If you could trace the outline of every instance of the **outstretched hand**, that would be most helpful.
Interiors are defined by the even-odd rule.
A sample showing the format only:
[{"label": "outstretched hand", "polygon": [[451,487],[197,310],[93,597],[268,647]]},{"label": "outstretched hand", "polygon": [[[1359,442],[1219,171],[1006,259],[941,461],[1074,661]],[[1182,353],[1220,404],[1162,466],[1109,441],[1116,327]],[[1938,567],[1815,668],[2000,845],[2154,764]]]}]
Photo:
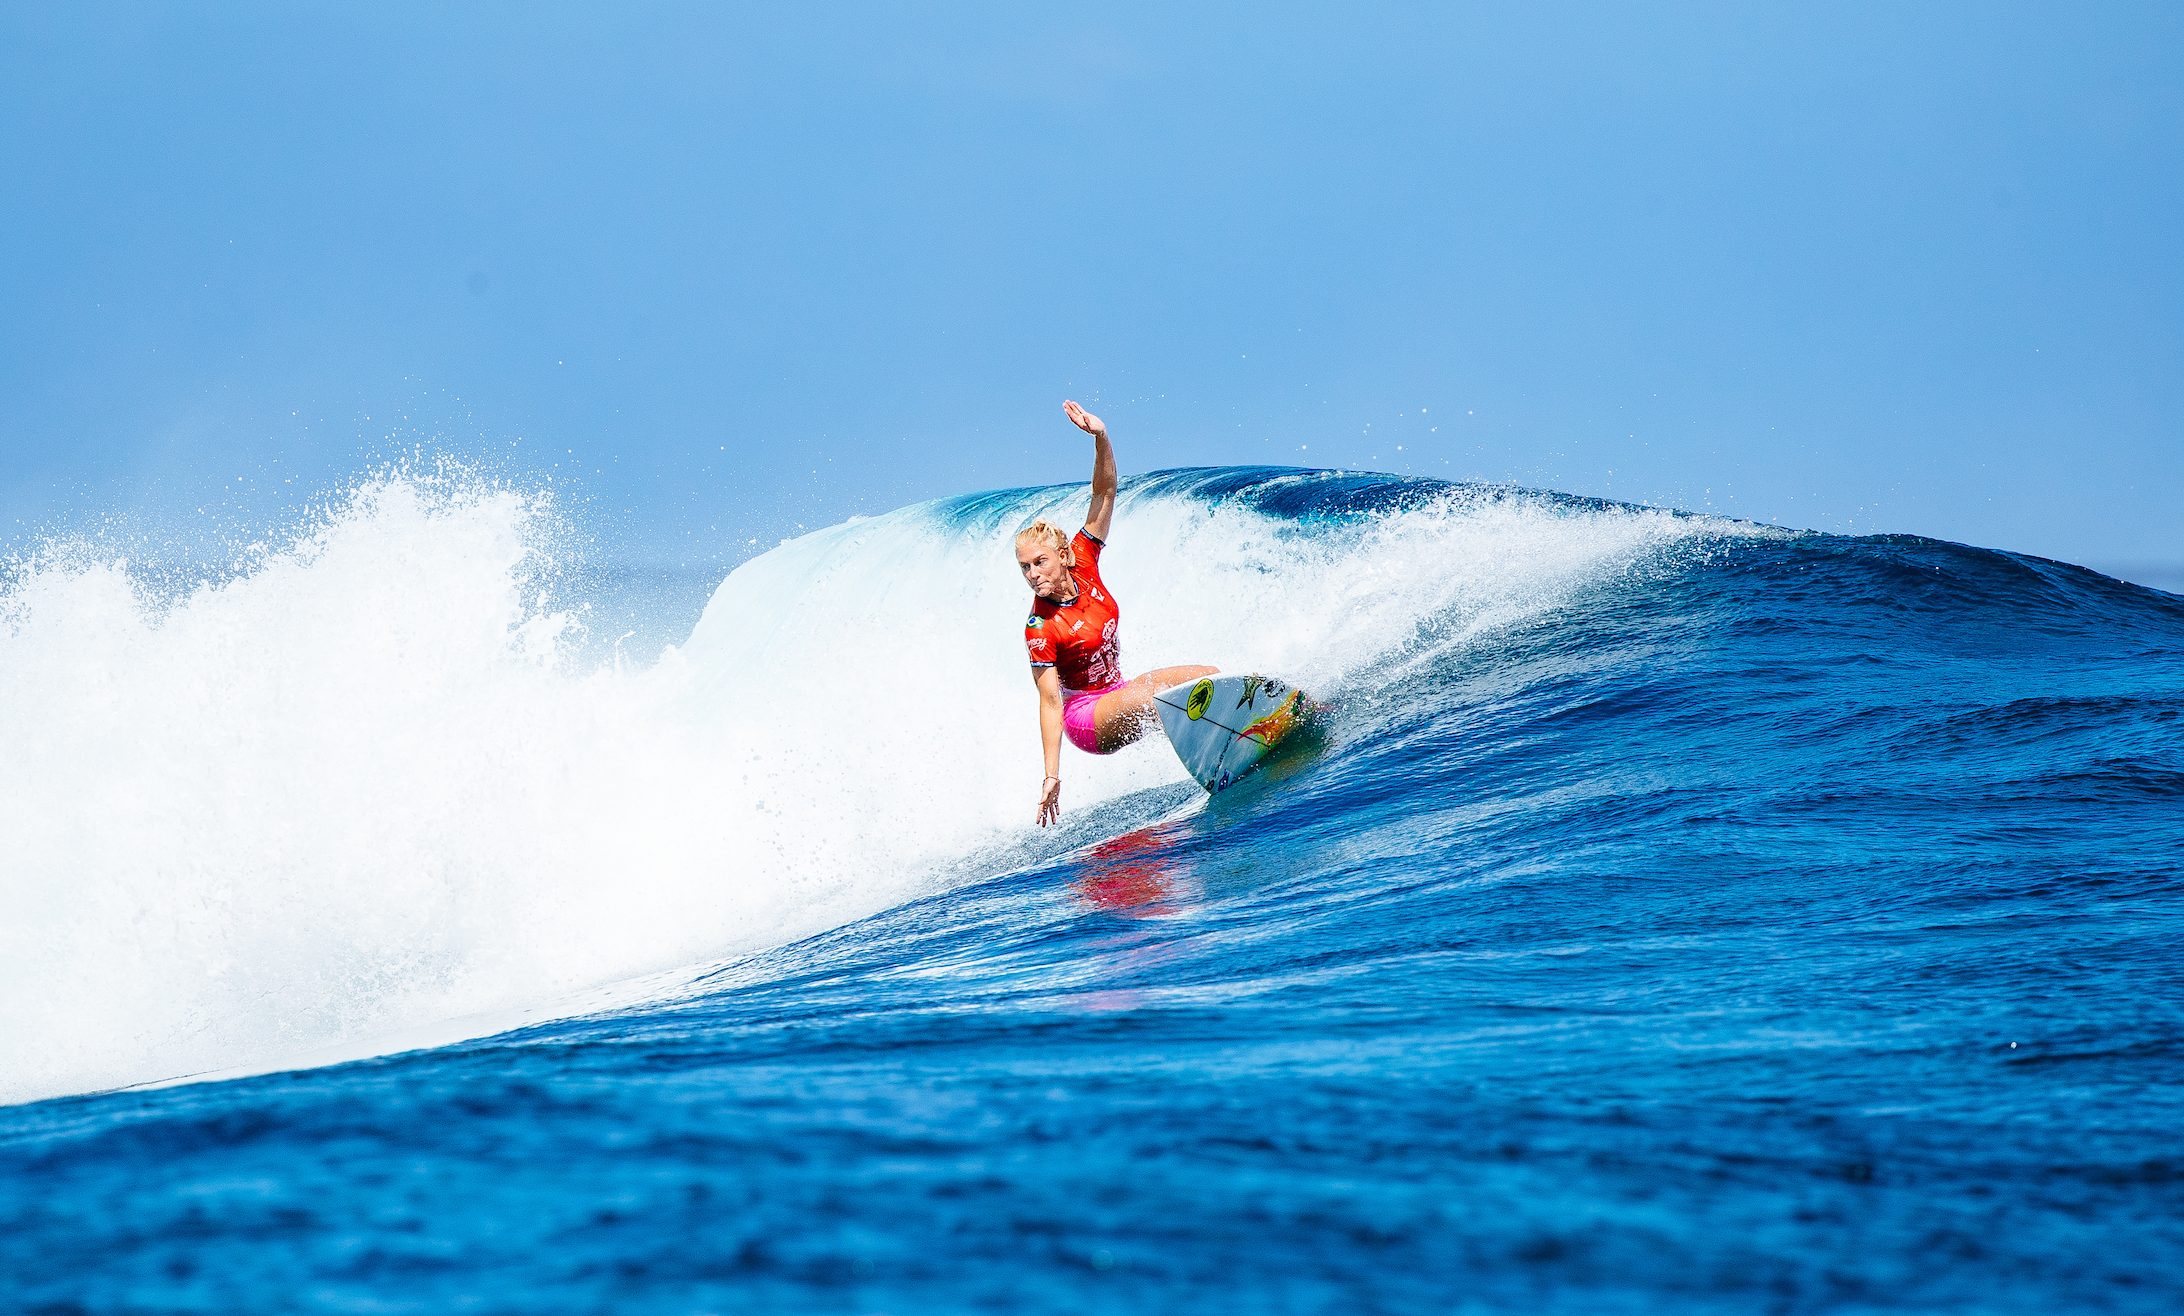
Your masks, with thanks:
[{"label": "outstretched hand", "polygon": [[1095,436],[1105,436],[1106,430],[1104,424],[1098,417],[1088,412],[1073,400],[1065,400],[1065,412],[1070,420],[1080,429]]},{"label": "outstretched hand", "polygon": [[1037,818],[1038,825],[1045,827],[1058,822],[1060,812],[1059,799],[1061,784],[1059,778],[1049,777],[1043,780]]}]

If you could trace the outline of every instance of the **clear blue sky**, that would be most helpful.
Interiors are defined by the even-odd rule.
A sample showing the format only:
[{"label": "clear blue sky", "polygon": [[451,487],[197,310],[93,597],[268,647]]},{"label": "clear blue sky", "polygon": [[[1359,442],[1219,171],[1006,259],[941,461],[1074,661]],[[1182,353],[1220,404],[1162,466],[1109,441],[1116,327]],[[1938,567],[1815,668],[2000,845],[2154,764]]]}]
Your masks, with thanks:
[{"label": "clear blue sky", "polygon": [[2109,565],[2184,561],[2184,8],[2169,4],[1419,5],[367,5],[13,5],[0,12],[0,329],[0,540],[119,514],[154,523],[212,505],[262,517],[418,440],[556,478],[619,556],[718,563],[794,529],[953,491],[1083,477],[1086,455],[1058,412],[1067,393],[1110,419],[1127,467],[1277,461],[1487,478],[1846,530],[1907,530]]}]

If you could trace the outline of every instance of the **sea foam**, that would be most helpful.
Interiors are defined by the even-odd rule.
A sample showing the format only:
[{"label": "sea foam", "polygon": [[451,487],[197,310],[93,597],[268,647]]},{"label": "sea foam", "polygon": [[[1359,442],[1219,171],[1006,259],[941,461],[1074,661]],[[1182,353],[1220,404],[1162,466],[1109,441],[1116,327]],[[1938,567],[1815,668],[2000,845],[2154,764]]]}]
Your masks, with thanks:
[{"label": "sea foam", "polygon": [[[1082,487],[947,500],[835,526],[784,544],[730,573],[687,641],[641,663],[588,656],[580,616],[549,591],[570,540],[547,498],[475,480],[389,474],[360,481],[308,524],[249,552],[240,568],[179,588],[110,555],[49,545],[11,567],[0,598],[0,1102],[396,1048],[419,1028],[488,1029],[596,986],[774,946],[1093,837],[1080,827],[1041,837],[1030,826],[1040,770],[1034,699],[1018,638],[1026,597],[1009,555],[1012,530],[1035,515],[1081,516]],[[1126,495],[1103,571],[1125,606],[1125,668],[1192,662],[1280,672],[1320,694],[1366,697],[1424,655],[1551,612],[1575,590],[1606,585],[1721,522],[1447,488],[1374,514],[1312,522],[1194,495],[1170,484]],[[1157,744],[1103,759],[1065,758],[1067,823],[1090,805],[1185,780]]]}]

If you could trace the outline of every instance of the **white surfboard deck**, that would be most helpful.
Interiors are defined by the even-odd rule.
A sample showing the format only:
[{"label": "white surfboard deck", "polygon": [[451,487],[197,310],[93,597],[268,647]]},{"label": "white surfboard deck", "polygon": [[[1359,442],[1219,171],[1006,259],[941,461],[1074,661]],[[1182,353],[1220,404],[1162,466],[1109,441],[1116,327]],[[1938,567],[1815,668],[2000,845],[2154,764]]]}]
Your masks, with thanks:
[{"label": "white surfboard deck", "polygon": [[1217,793],[1253,771],[1295,726],[1307,708],[1301,691],[1270,675],[1220,674],[1155,692],[1156,707],[1168,740],[1186,769],[1210,793]]}]

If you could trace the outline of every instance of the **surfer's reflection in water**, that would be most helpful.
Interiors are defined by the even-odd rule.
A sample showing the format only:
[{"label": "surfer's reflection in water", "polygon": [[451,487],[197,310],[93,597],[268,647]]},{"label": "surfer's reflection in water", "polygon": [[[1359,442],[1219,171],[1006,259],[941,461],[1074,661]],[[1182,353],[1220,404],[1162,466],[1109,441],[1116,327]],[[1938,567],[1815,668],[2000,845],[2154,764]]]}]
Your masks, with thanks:
[{"label": "surfer's reflection in water", "polygon": [[1185,915],[1196,906],[1203,891],[1175,860],[1173,828],[1155,827],[1124,834],[1093,847],[1081,860],[1082,876],[1072,884],[1072,892],[1089,908],[1124,921],[1089,939],[1085,965],[1090,971],[1084,988],[1066,993],[1060,1003],[1066,1008],[1097,1015],[1139,1010],[1157,1001],[1144,984],[1159,979],[1161,970],[1189,954],[1190,938],[1160,927],[1164,921]]},{"label": "surfer's reflection in water", "polygon": [[1182,911],[1177,884],[1178,870],[1172,855],[1172,839],[1155,829],[1143,829],[1106,840],[1089,851],[1081,862],[1083,874],[1071,888],[1088,905],[1127,917],[1142,918],[1168,917]]},{"label": "surfer's reflection in water", "polygon": [[1110,535],[1118,472],[1105,424],[1071,400],[1064,410],[1076,426],[1093,437],[1095,445],[1091,503],[1082,529],[1073,537],[1045,519],[1020,531],[1015,542],[1019,567],[1035,595],[1024,638],[1040,700],[1040,727],[1045,769],[1036,818],[1041,827],[1056,822],[1060,813],[1060,742],[1065,734],[1075,746],[1091,754],[1108,754],[1141,738],[1156,722],[1154,692],[1216,673],[1213,667],[1195,665],[1166,666],[1125,681],[1119,661],[1119,605],[1100,578],[1098,562]]}]

